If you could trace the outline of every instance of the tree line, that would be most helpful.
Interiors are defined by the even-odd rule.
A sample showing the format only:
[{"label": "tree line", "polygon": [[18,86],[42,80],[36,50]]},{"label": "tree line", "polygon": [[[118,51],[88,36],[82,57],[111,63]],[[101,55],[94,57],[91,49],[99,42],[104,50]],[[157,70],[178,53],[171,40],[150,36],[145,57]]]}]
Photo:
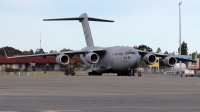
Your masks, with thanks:
[{"label": "tree line", "polygon": [[[36,49],[34,53],[33,49],[30,49],[28,52],[27,50],[21,51],[12,47],[6,46],[8,47],[4,47],[5,50],[7,55],[10,56],[23,55],[27,55],[40,54],[47,53],[49,52],[44,52],[44,50],[42,48],[38,49]],[[59,51],[60,52],[74,51],[72,49],[68,49],[64,48]],[[0,49],[0,56],[5,56],[4,50],[1,48]],[[55,50],[50,50],[49,53],[57,53],[57,51]],[[78,56],[77,54],[76,56]]]}]

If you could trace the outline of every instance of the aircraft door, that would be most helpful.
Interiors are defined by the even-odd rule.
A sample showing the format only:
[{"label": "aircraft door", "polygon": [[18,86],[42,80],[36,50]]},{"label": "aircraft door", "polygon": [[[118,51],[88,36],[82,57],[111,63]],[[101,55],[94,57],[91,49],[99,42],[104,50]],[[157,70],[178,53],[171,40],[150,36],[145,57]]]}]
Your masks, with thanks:
[{"label": "aircraft door", "polygon": [[128,63],[127,57],[128,56],[124,56],[123,59],[123,65],[122,63],[124,69],[125,67],[126,69],[127,61]]}]

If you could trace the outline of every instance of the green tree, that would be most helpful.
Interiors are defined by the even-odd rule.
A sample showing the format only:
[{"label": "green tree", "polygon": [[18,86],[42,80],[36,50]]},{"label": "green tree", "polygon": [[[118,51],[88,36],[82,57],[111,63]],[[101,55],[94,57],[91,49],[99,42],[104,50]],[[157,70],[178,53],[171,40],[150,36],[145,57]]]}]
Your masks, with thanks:
[{"label": "green tree", "polygon": [[143,45],[139,45],[138,47],[136,45],[136,47],[134,46],[135,49],[137,47],[138,51],[139,50],[151,52],[153,51],[152,48],[148,47],[150,46]]},{"label": "green tree", "polygon": [[64,48],[59,51],[62,52],[72,51],[73,50],[69,49]]},{"label": "green tree", "polygon": [[[193,54],[188,54],[192,56],[192,59],[194,59],[196,54],[196,52],[191,53]],[[197,53],[197,58],[200,58],[200,52],[198,55]]]},{"label": "green tree", "polygon": [[168,51],[165,51],[164,54],[169,54]]},{"label": "green tree", "polygon": [[137,48],[139,47],[135,46],[132,48],[139,49]]},{"label": "green tree", "polygon": [[30,55],[30,52],[29,51],[25,51],[25,49],[22,53],[22,55]]},{"label": "green tree", "polygon": [[81,61],[83,60],[79,60],[75,63],[75,67],[79,67],[77,68],[84,67],[85,66],[83,62]]},{"label": "green tree", "polygon": [[1,48],[0,49],[0,56],[5,56],[5,55],[4,51],[5,49],[5,51],[7,55],[8,56],[21,55],[22,55],[22,51],[19,50],[12,47],[10,47],[6,46],[5,48],[4,46],[4,50]]},{"label": "green tree", "polygon": [[156,52],[157,53],[161,53],[161,50],[159,46]]},{"label": "green tree", "polygon": [[[187,50],[188,51],[187,43],[186,43],[183,41],[181,45],[181,55],[188,55],[188,54]],[[178,47],[178,51],[179,53],[179,49]]]},{"label": "green tree", "polygon": [[29,52],[30,52],[30,55],[34,54],[34,52],[31,48]]},{"label": "green tree", "polygon": [[50,50],[49,53],[54,53],[54,50]]},{"label": "green tree", "polygon": [[171,54],[175,55],[175,51],[171,53]]}]

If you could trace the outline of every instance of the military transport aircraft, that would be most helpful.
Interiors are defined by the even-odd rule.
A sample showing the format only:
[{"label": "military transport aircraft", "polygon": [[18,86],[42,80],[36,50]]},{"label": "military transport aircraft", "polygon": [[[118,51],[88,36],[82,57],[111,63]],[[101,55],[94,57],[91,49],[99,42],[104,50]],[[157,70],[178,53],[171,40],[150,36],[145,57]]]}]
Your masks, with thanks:
[{"label": "military transport aircraft", "polygon": [[[84,64],[89,67],[88,71],[88,75],[102,75],[102,73],[117,73],[118,76],[124,76],[131,75],[135,76],[133,70],[139,67],[140,59],[142,58],[146,64],[154,64],[156,61],[156,56],[162,57],[165,65],[168,66],[174,66],[177,62],[178,60],[183,61],[194,61],[188,59],[178,58],[170,55],[151,53],[153,52],[148,52],[134,49],[133,47],[124,46],[104,47],[100,47],[94,46],[94,45],[88,21],[112,22],[114,22],[115,21],[102,19],[88,17],[86,13],[82,13],[79,17],[69,18],[48,19],[46,19],[42,20],[45,21],[58,21],[73,20],[77,20],[81,22],[86,43],[87,46],[80,50],[65,52],[52,53],[38,54],[21,56],[17,56],[9,57],[6,54],[7,58],[23,58],[28,57],[43,56],[44,58],[47,56],[56,56],[56,63],[65,65],[69,63],[70,58],[72,58],[74,54],[80,54],[80,57]],[[5,55],[6,53],[4,49]]]}]

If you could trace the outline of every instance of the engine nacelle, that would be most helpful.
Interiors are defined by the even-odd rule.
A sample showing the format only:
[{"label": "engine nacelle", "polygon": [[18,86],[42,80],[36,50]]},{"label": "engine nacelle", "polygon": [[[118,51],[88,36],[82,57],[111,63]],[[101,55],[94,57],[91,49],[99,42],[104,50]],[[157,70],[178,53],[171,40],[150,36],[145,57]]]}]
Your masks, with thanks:
[{"label": "engine nacelle", "polygon": [[143,61],[147,64],[154,64],[156,61],[156,56],[153,54],[147,54],[143,57]]},{"label": "engine nacelle", "polygon": [[86,62],[91,63],[89,64],[94,64],[98,62],[99,60],[99,56],[95,53],[88,53],[85,57]]},{"label": "engine nacelle", "polygon": [[172,56],[169,56],[163,59],[165,60],[163,61],[164,65],[172,67],[173,65],[174,67],[177,62],[177,59],[176,58]]},{"label": "engine nacelle", "polygon": [[56,61],[58,64],[62,64],[65,65],[69,63],[69,59],[70,59],[68,55],[62,54],[61,54],[56,57]]}]

